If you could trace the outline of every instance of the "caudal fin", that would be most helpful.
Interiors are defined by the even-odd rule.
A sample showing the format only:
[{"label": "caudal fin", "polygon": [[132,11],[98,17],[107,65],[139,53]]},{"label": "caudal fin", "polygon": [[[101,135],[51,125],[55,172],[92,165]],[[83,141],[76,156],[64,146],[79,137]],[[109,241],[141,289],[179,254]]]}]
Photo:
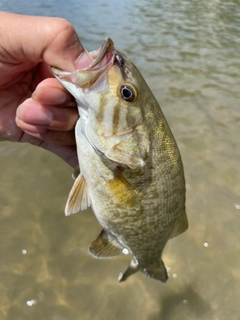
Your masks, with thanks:
[{"label": "caudal fin", "polygon": [[142,269],[142,272],[146,275],[157,280],[159,280],[163,282],[166,282],[168,278],[167,272],[165,267],[163,261],[161,261],[159,266],[152,268],[146,268]]},{"label": "caudal fin", "polygon": [[168,275],[164,264],[162,260],[161,260],[159,265],[155,267],[149,268],[144,268],[142,269],[132,261],[131,261],[130,265],[124,273],[120,273],[118,279],[119,282],[125,281],[129,276],[135,273],[140,270],[147,276],[157,280],[159,280],[163,282],[166,282],[168,278]]},{"label": "caudal fin", "polygon": [[124,273],[120,273],[118,279],[119,282],[125,281],[129,276],[137,272],[138,270],[139,272],[139,267],[132,261],[134,260],[132,260],[129,266]]}]

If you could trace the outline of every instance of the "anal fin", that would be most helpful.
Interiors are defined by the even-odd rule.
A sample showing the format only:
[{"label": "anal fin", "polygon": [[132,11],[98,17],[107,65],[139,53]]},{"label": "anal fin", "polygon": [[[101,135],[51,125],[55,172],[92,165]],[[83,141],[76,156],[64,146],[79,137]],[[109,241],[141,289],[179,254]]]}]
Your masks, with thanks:
[{"label": "anal fin", "polygon": [[92,256],[96,258],[100,258],[105,259],[111,258],[121,254],[123,249],[123,248],[115,237],[103,229],[97,238],[91,243],[89,247],[89,251]]},{"label": "anal fin", "polygon": [[90,197],[88,190],[86,181],[83,175],[80,173],[74,182],[74,183],[69,195],[65,209],[65,215],[67,216],[71,214],[77,213],[78,211],[86,209],[90,206],[91,202]]}]

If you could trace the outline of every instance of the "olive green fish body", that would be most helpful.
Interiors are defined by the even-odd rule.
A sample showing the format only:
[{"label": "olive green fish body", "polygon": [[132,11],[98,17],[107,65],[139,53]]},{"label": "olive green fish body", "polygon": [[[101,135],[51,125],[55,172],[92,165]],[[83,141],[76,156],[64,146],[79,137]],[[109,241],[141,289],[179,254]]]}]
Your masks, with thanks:
[{"label": "olive green fish body", "polygon": [[130,275],[140,270],[149,276],[162,281],[167,281],[167,273],[161,258],[164,247],[169,239],[185,231],[188,225],[185,210],[185,183],[182,162],[176,143],[164,116],[155,98],[139,72],[132,62],[114,48],[111,40],[107,38],[99,54],[93,61],[89,70],[78,70],[74,73],[61,73],[55,69],[53,71],[62,84],[72,93],[78,102],[80,117],[76,126],[76,136],[80,173],[76,180],[70,193],[65,212],[67,215],[85,209],[91,205],[96,216],[103,229],[99,236],[92,243],[89,248],[90,253],[96,258],[110,258],[127,251],[132,258],[129,268],[119,276],[119,281],[123,281]]}]

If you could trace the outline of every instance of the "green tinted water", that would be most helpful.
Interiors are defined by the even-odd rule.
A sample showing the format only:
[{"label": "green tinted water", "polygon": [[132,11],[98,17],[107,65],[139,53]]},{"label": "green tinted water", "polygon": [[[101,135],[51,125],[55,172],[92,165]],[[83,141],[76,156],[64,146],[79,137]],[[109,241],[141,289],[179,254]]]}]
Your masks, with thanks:
[{"label": "green tinted water", "polygon": [[43,150],[31,146],[6,143],[0,143],[1,165],[0,204],[0,320],[24,320],[135,319],[141,320],[240,319],[239,297],[240,293],[240,150],[239,142],[240,130],[239,92],[240,82],[239,74],[240,66],[240,2],[215,0],[191,1],[146,1],[142,0],[128,2],[104,1],[44,1],[28,2],[2,1],[0,9],[27,14],[63,16],[73,23],[84,45],[91,50],[99,47],[103,39],[109,35],[114,41],[117,48],[129,56],[142,72],[157,98],[168,120],[179,146],[184,163],[187,186],[187,210],[190,226],[187,232],[169,242],[162,257],[169,268],[169,281],[165,284],[150,279],[139,273],[129,278],[127,282],[118,284],[117,275],[129,264],[129,256],[122,256],[113,260],[96,260],[87,254],[87,246],[101,230],[91,210],[66,218],[63,214],[65,203],[72,184],[71,174],[72,169],[59,159]]}]

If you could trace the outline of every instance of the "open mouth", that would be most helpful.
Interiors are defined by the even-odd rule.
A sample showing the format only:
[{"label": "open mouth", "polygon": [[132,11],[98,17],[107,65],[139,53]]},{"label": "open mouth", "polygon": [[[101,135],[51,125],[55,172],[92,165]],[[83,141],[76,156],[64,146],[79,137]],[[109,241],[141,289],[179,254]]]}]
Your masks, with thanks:
[{"label": "open mouth", "polygon": [[54,67],[50,67],[53,73],[60,81],[66,81],[72,83],[83,89],[90,88],[100,77],[102,75],[109,69],[114,62],[116,50],[115,50],[113,41],[109,38],[106,38],[102,45],[97,51],[89,52],[86,50],[81,54],[76,65],[77,69],[73,72],[68,72],[60,70]]},{"label": "open mouth", "polygon": [[101,67],[106,65],[113,59],[114,53],[114,43],[109,37],[105,39],[105,40],[99,49],[95,51],[91,52],[88,52],[85,48],[83,55],[85,55],[85,62],[87,62],[86,56],[86,54],[88,59],[88,63],[85,67],[84,65],[84,61],[81,62],[81,55],[78,62],[77,63],[77,67],[81,67],[78,69],[85,70],[89,70],[97,68],[101,68]]},{"label": "open mouth", "polygon": [[[114,60],[114,52],[115,54],[114,43],[109,37],[105,39],[105,40],[99,49],[91,52],[88,52],[85,48],[84,51],[80,56],[76,64],[77,70],[72,73],[79,71],[87,71],[99,69],[106,66],[112,61]],[[50,67],[54,75],[60,77],[71,74],[70,72],[64,71],[54,67]]]}]

